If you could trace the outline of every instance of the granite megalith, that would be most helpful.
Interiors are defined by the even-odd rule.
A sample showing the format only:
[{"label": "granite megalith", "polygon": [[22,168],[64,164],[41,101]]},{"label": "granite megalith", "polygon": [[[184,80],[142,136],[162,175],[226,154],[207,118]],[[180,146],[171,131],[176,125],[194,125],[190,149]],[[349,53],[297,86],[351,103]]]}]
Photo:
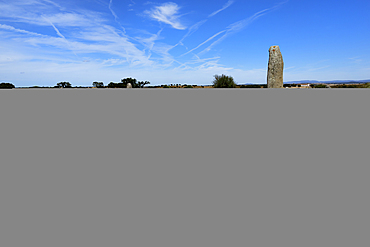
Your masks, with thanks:
[{"label": "granite megalith", "polygon": [[268,68],[267,83],[267,87],[270,88],[283,88],[283,73],[284,65],[282,55],[279,46],[271,46],[269,50],[269,59]]},{"label": "granite megalith", "polygon": [[127,86],[127,88],[132,88],[132,87],[131,83],[128,83]]}]

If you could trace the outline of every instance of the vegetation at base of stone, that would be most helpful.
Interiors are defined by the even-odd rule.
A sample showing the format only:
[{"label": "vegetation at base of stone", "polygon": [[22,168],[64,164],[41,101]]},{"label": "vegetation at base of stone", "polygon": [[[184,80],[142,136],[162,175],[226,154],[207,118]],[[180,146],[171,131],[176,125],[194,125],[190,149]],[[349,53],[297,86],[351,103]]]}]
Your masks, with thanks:
[{"label": "vegetation at base of stone", "polygon": [[315,85],[311,85],[311,88],[327,88],[327,86],[323,84],[319,84]]},{"label": "vegetation at base of stone", "polygon": [[283,87],[301,87],[301,85],[299,84],[283,84]]},{"label": "vegetation at base of stone", "polygon": [[334,85],[330,87],[332,88],[370,88],[370,83],[365,83],[363,84],[356,85],[350,84],[346,84]]},{"label": "vegetation at base of stone", "polygon": [[103,82],[93,82],[93,86],[97,88],[103,88],[104,86]]},{"label": "vegetation at base of stone", "polygon": [[9,83],[0,83],[0,89],[11,89],[16,87],[12,84],[10,83]]},{"label": "vegetation at base of stone", "polygon": [[236,83],[234,81],[233,77],[222,74],[220,77],[220,75],[216,75],[214,76],[215,78],[213,82],[213,87],[216,88],[236,88]]},{"label": "vegetation at base of stone", "polygon": [[267,88],[267,85],[263,84],[253,84],[251,85],[243,85],[239,87],[241,88]]},{"label": "vegetation at base of stone", "polygon": [[67,82],[60,82],[54,87],[65,88],[71,88],[72,87],[71,83]]}]

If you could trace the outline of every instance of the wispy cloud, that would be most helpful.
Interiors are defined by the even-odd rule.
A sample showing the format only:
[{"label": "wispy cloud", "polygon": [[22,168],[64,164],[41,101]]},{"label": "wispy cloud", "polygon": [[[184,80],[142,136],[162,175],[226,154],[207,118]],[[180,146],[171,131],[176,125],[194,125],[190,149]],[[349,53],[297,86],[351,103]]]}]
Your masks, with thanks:
[{"label": "wispy cloud", "polygon": [[63,8],[58,4],[50,0],[41,0],[52,5],[60,9],[65,9]]},{"label": "wispy cloud", "polygon": [[[50,21],[47,18],[43,17],[44,19],[50,23],[50,24],[54,29],[59,37],[60,37],[67,43],[70,48],[72,48],[69,42],[64,35],[62,35],[58,28]],[[74,49],[71,49],[72,51],[75,55],[76,56],[78,55],[72,50]]]},{"label": "wispy cloud", "polygon": [[196,47],[185,53],[180,56],[182,56],[186,55],[202,46],[203,45],[210,41],[219,35],[225,32],[226,32],[226,30],[222,30],[224,31],[221,31],[212,36],[202,43],[200,44]]},{"label": "wispy cloud", "polygon": [[234,2],[233,0],[229,0],[222,8],[214,12],[207,17],[211,17],[226,9],[231,6]]},{"label": "wispy cloud", "polygon": [[176,46],[178,45],[182,45],[184,43],[182,43],[187,37],[191,35],[195,32],[204,24],[209,20],[207,19],[215,15],[224,10],[233,4],[234,2],[233,0],[229,0],[222,8],[214,12],[208,16],[209,17],[203,20],[198,22],[190,27],[188,31],[182,38],[178,43]]},{"label": "wispy cloud", "polygon": [[118,17],[114,11],[113,12],[112,6],[113,0],[110,0],[109,5],[109,9],[114,17],[116,22],[117,22],[118,18]]},{"label": "wispy cloud", "polygon": [[180,8],[176,3],[170,2],[168,2],[156,7],[155,7],[150,10],[147,10],[143,13],[149,16],[149,17],[160,22],[162,22],[170,25],[174,28],[176,29],[183,30],[187,28],[180,22],[178,13]]},{"label": "wispy cloud", "polygon": [[[225,4],[218,6],[218,10],[201,13],[194,11],[196,19],[190,19],[195,24],[186,26],[181,19],[182,13],[180,6],[174,2],[158,3],[137,3],[135,7],[144,9],[140,11],[150,18],[161,23],[160,28],[145,25],[141,20],[134,19],[136,15],[128,12],[128,16],[121,16],[119,10],[135,3],[131,0],[121,3],[111,0],[93,0],[99,8],[70,0],[63,1],[59,0],[0,0],[1,17],[0,32],[0,51],[1,75],[5,71],[7,77],[2,78],[20,82],[25,81],[33,83],[29,78],[39,78],[41,73],[43,82],[50,80],[52,84],[54,79],[76,82],[82,78],[86,81],[100,80],[105,81],[124,76],[131,77],[142,77],[138,80],[150,80],[152,84],[173,83],[173,77],[180,83],[185,83],[196,78],[203,83],[211,83],[214,74],[225,73],[231,73],[236,79],[246,77],[252,82],[258,79],[265,80],[265,71],[243,70],[237,70],[221,63],[222,59],[219,55],[210,53],[208,57],[193,53],[203,48],[210,49],[229,35],[240,31],[251,22],[265,14],[273,8],[260,11],[248,18],[227,26],[222,22],[217,25],[211,22],[211,18],[238,2],[234,0],[224,0]],[[189,36],[209,28],[216,27],[214,33],[200,41],[190,40]],[[131,22],[130,27],[125,30],[120,23],[124,19]],[[166,24],[173,28],[166,30]]]},{"label": "wispy cloud", "polygon": [[200,26],[201,26],[208,20],[203,20],[201,21],[200,21],[190,27],[188,31],[182,38],[179,42],[180,43],[182,43],[184,40],[186,38],[192,34],[200,28]]},{"label": "wispy cloud", "polygon": [[[235,22],[228,26],[228,27],[224,30],[220,32],[225,32],[225,34],[215,41],[205,49],[198,54],[202,54],[211,50],[211,48],[222,41],[230,35],[240,31],[257,19],[278,8],[283,4],[287,3],[290,0],[288,0],[278,4],[273,7],[262,10],[254,14],[248,18]],[[204,44],[205,42],[201,43]]]},{"label": "wispy cloud", "polygon": [[65,40],[66,40],[65,36],[60,33],[60,32],[52,22],[47,19],[48,18],[43,17],[45,20],[49,22],[52,27],[53,27],[57,34],[59,36]]},{"label": "wispy cloud", "polygon": [[363,58],[362,60],[358,55],[357,57],[347,58],[349,59],[353,62],[351,63],[362,63],[363,62]]},{"label": "wispy cloud", "polygon": [[108,4],[109,9],[114,17],[115,18],[115,22],[122,28],[123,32],[126,32],[125,28],[124,28],[118,20],[119,19],[116,13],[115,12],[112,8],[113,0],[110,0],[109,5]]},{"label": "wispy cloud", "polygon": [[24,30],[15,28],[11,26],[3,24],[0,24],[0,29],[16,32],[30,35],[42,36],[41,34],[37,33]]}]

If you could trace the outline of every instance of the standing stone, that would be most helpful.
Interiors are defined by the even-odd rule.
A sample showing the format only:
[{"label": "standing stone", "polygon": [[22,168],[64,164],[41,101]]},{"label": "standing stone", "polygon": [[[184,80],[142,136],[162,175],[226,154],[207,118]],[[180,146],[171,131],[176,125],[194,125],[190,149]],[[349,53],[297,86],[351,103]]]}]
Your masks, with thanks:
[{"label": "standing stone", "polygon": [[270,88],[283,88],[283,71],[284,65],[282,55],[279,46],[271,46],[269,50],[269,59],[268,68],[267,83],[267,87]]},{"label": "standing stone", "polygon": [[132,88],[132,87],[131,83],[128,83],[127,86],[127,88]]}]

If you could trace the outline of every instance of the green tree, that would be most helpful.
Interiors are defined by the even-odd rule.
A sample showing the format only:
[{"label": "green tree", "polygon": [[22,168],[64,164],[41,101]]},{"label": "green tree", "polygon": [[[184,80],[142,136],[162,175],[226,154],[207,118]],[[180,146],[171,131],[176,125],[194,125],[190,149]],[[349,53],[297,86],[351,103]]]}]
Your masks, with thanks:
[{"label": "green tree", "polygon": [[136,88],[138,87],[137,80],[133,78],[124,78],[126,79],[121,79],[122,86],[125,88],[127,88],[127,84],[130,83],[131,83],[132,87],[132,88]]},{"label": "green tree", "polygon": [[139,81],[137,82],[138,88],[145,88],[143,87],[147,84],[150,84],[150,82],[148,81]]},{"label": "green tree", "polygon": [[103,88],[104,86],[103,82],[93,82],[93,87],[99,88]]},{"label": "green tree", "polygon": [[3,89],[11,89],[16,87],[12,84],[10,83],[0,83],[0,88]]},{"label": "green tree", "polygon": [[119,87],[118,83],[111,82],[106,86],[109,88],[118,88]]},{"label": "green tree", "polygon": [[107,86],[109,88],[114,88],[115,84],[114,82],[110,82]]},{"label": "green tree", "polygon": [[213,87],[218,88],[236,88],[236,83],[234,81],[233,77],[224,75],[222,74],[221,76],[217,75],[214,76],[215,78],[213,82]]},{"label": "green tree", "polygon": [[70,88],[73,86],[68,82],[59,82],[58,84],[57,82],[57,87],[62,88],[60,87],[65,88]]},{"label": "green tree", "polygon": [[124,88],[128,85],[126,83],[126,85],[123,83],[117,83],[111,82],[106,86],[109,88]]}]

